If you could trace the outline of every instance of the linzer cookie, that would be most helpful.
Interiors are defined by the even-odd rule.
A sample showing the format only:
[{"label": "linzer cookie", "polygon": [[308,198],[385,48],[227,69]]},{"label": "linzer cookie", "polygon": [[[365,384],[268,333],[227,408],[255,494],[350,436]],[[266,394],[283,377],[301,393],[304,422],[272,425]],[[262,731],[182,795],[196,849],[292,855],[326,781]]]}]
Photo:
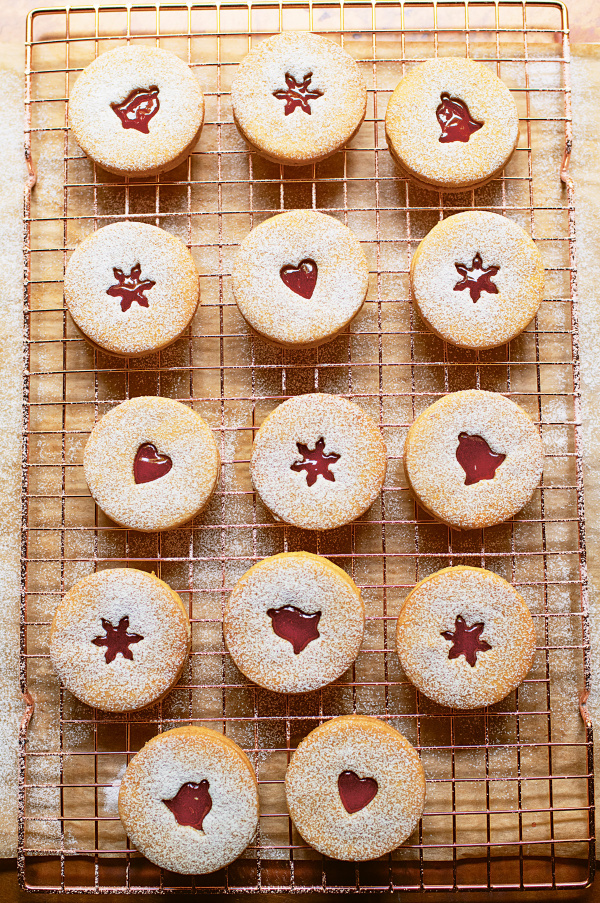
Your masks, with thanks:
[{"label": "linzer cookie", "polygon": [[177,339],[190,324],[199,303],[199,276],[191,254],[182,242],[162,229],[138,222],[119,222],[102,228],[88,236],[77,246],[66,267],[64,283],[65,302],[76,324],[93,344],[112,354],[124,356],[144,355],[162,349]]},{"label": "linzer cookie", "polygon": [[365,614],[359,590],[347,573],[323,557],[305,552],[280,553],[268,558],[251,567],[237,583],[228,601],[223,620],[225,642],[235,664],[248,678],[263,687],[277,692],[300,693],[315,690],[340,677],[357,657],[363,637]]},{"label": "linzer cookie", "polygon": [[335,218],[310,210],[298,210],[279,214],[261,223],[245,238],[236,257],[232,277],[233,292],[240,311],[251,327],[265,339],[293,348],[316,346],[331,339],[347,326],[361,308],[366,297],[369,271],[361,246],[352,232]]},{"label": "linzer cookie", "polygon": [[441,58],[427,61],[411,69],[398,85],[390,98],[386,114],[386,136],[390,151],[403,172],[429,187],[434,187],[447,191],[456,191],[484,184],[502,171],[516,148],[519,136],[519,120],[516,105],[507,86],[484,64],[465,58]]},{"label": "linzer cookie", "polygon": [[397,651],[404,671],[413,684],[429,698],[443,705],[466,709],[494,704],[504,698],[521,683],[532,665],[536,647],[535,631],[532,617],[524,600],[512,586],[496,574],[480,568],[459,566],[444,569],[429,576],[416,585],[404,602],[397,623]]},{"label": "linzer cookie", "polygon": [[288,32],[278,34],[259,43],[242,61],[233,79],[231,93],[234,119],[242,135],[251,147],[274,162],[291,165],[304,165],[324,159],[343,147],[360,127],[366,112],[367,89],[356,62],[339,44],[314,34],[303,32]]},{"label": "linzer cookie", "polygon": [[264,421],[255,438],[250,465],[253,484],[263,502],[276,518],[298,527],[316,530],[334,529],[355,520],[369,508],[381,490],[386,474],[387,452],[378,426],[359,406],[338,396],[326,394],[311,394],[292,398],[277,407]]},{"label": "linzer cookie", "polygon": [[300,744],[292,756],[285,778],[285,788],[289,812],[295,826],[305,841],[322,853],[335,859],[361,861],[377,858],[398,847],[414,830],[423,812],[426,788],[424,771],[415,749],[402,735],[384,722],[372,717],[350,715],[331,719],[312,731]]},{"label": "linzer cookie", "polygon": [[500,394],[477,390],[468,390],[448,394],[423,411],[409,429],[404,450],[404,469],[410,487],[418,502],[436,518],[451,527],[464,530],[494,526],[513,516],[529,501],[539,483],[543,467],[543,446],[539,431],[529,415],[520,407]]},{"label": "linzer cookie", "polygon": [[187,158],[198,140],[204,119],[204,100],[202,91],[192,70],[175,54],[155,47],[141,46],[121,46],[102,54],[87,67],[76,81],[69,99],[68,112],[69,125],[78,144],[89,157],[105,169],[123,176],[144,177],[171,169]]},{"label": "linzer cookie", "polygon": [[482,211],[471,211],[448,217],[436,225],[420,244],[412,260],[410,275],[413,298],[419,312],[431,330],[444,340],[464,348],[485,349],[506,343],[521,333],[536,315],[543,296],[544,282],[544,268],[540,253],[530,237],[516,224],[502,216]]},{"label": "linzer cookie", "polygon": [[224,867],[236,859],[253,839],[258,825],[259,805],[257,784],[253,768],[245,753],[230,739],[212,730],[195,726],[188,726],[170,730],[153,737],[133,758],[127,767],[120,788],[118,802],[119,815],[125,831],[136,848],[150,861],[163,868],[183,874],[206,874]]},{"label": "linzer cookie", "polygon": [[122,526],[146,532],[166,530],[183,524],[201,512],[208,503],[216,486],[220,470],[220,456],[210,428],[198,414],[182,403],[162,397],[137,397],[116,405],[94,427],[85,447],[83,464],[85,477],[93,497],[103,512]]},{"label": "linzer cookie", "polygon": [[164,696],[177,681],[188,655],[191,639],[190,623],[180,598],[166,583],[153,575],[131,568],[113,568],[84,577],[69,590],[59,604],[53,618],[50,635],[50,658],[62,684],[80,700],[89,705],[110,712],[134,711],[155,702]]}]

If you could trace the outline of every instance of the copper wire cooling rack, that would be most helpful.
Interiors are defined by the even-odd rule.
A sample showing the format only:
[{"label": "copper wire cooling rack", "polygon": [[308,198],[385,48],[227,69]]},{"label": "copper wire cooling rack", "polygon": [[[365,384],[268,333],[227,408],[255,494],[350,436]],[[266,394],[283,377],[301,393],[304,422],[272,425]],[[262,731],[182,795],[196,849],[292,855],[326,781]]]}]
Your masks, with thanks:
[{"label": "copper wire cooling rack", "polygon": [[[593,876],[594,848],[591,722],[579,716],[579,693],[589,685],[573,194],[567,170],[571,140],[568,25],[565,7],[559,2],[400,2],[396,0],[285,2],[260,1],[250,6],[239,2],[36,10],[27,23],[26,155],[39,180],[26,200],[24,483],[22,678],[36,711],[22,732],[19,871],[29,890],[116,892],[422,890],[563,888],[585,886]],[[194,879],[160,871],[131,848],[117,818],[116,795],[125,764],[147,739],[161,731],[191,721],[223,731],[248,751],[259,779],[262,812],[257,840],[227,870]],[[48,660],[48,626],[59,596],[85,573],[126,563],[157,573],[182,595],[193,624],[193,652],[180,684],[161,704],[130,716],[111,716],[84,706],[61,690]],[[428,804],[420,826],[398,852],[364,865],[327,860],[305,845],[288,820],[282,782],[292,749],[322,720],[349,711],[383,717],[408,737],[420,751],[428,780]],[[243,680],[222,646],[221,612],[229,590],[247,567],[268,554],[299,548],[327,555],[346,569],[362,588],[368,616],[364,647],[354,667],[330,688],[298,698],[268,693]],[[539,649],[532,670],[520,688],[497,706],[471,713],[440,708],[418,694],[404,678],[394,650],[395,617],[413,583],[445,565],[483,565],[503,575],[523,593],[534,615]],[[404,435],[416,415],[444,392],[471,387],[497,390],[523,405],[541,426],[547,455],[542,487],[514,522],[461,535],[435,523],[410,500],[401,462]],[[298,207],[318,208],[350,225],[362,242],[371,270],[368,301],[348,334],[317,350],[295,353],[276,349],[249,335],[233,301],[229,279],[236,246],[252,227],[277,211]],[[318,535],[275,523],[252,492],[247,465],[253,436],[267,413],[287,397],[316,390],[352,397],[378,420],[391,457],[382,498],[358,523]],[[476,355],[446,346],[423,327],[409,303],[408,267],[418,241],[444,216],[469,208],[493,210],[521,223],[536,239],[547,267],[545,301],[533,325],[509,345]],[[141,394],[162,394],[194,406],[214,429],[223,460],[221,485],[208,511],[191,525],[160,536],[119,529],[95,508],[82,476],[82,449],[93,423],[117,402]],[[192,250],[201,274],[203,303],[188,334],[161,354],[140,360],[116,360],[89,347],[63,308],[62,279],[69,252],[89,232],[125,217],[158,225],[180,236]],[[385,144],[383,121],[389,93],[409,67],[433,55],[466,55],[485,61],[512,88],[521,116],[521,142],[505,173],[483,188],[453,196],[417,189],[398,174]],[[339,41],[358,61],[370,89],[366,121],[348,148],[316,166],[284,169],[248,151],[232,123],[229,88],[236,65],[255,41],[283,29],[311,29]],[[81,69],[100,53],[125,41],[164,46],[190,62],[206,93],[207,119],[198,147],[188,161],[163,176],[130,182],[106,173],[85,158],[69,134],[66,115],[69,92]]]}]

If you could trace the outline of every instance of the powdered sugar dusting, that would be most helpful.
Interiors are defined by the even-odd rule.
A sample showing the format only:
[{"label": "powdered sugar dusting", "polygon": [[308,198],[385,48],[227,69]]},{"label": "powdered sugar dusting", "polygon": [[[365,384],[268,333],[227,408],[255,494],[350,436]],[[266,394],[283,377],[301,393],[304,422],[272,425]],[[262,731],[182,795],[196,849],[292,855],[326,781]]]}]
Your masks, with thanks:
[{"label": "powdered sugar dusting", "polygon": [[[332,338],[349,323],[362,307],[368,288],[368,266],[360,245],[353,233],[335,218],[310,210],[296,210],[277,215],[257,226],[244,240],[237,255],[232,276],[233,291],[241,313],[253,328],[266,338],[289,346],[314,345]],[[298,265],[305,258],[313,259],[319,269],[314,293],[310,299],[303,298],[285,285],[279,274],[283,266]]]},{"label": "powdered sugar dusting", "polygon": [[[285,780],[287,803],[293,822],[304,839],[319,851],[336,859],[364,861],[381,856],[400,845],[413,831],[423,811],[425,800],[425,777],[419,757],[409,742],[390,726],[374,718],[351,715],[336,718],[321,725],[302,741],[293,755]],[[338,790],[338,775],[349,769],[359,777],[372,777],[377,781],[378,791],[373,800],[360,811],[350,814],[344,808]]]},{"label": "powdered sugar dusting", "polygon": [[[521,682],[531,667],[536,646],[534,625],[528,608],[519,593],[501,577],[487,570],[469,567],[453,567],[437,572],[419,583],[408,596],[399,615],[397,627],[397,649],[403,669],[411,681],[427,696],[440,704],[460,708],[474,708],[492,704],[502,699]],[[469,627],[477,623],[485,624],[480,637],[493,648],[477,653],[475,665],[471,667],[463,654],[451,660],[448,655],[452,643],[441,635],[446,631],[454,631],[457,616],[462,617]]]},{"label": "powdered sugar dusting", "polygon": [[[512,401],[497,393],[474,390],[468,390],[449,394],[435,402],[422,413],[409,429],[404,450],[404,469],[410,486],[420,504],[440,520],[457,529],[474,529],[498,524],[516,514],[528,501],[539,483],[543,467],[543,446],[539,431],[527,413]],[[455,456],[461,432],[482,437],[494,453],[507,456],[498,468],[493,479],[484,479],[471,485],[465,485],[465,473]]]}]

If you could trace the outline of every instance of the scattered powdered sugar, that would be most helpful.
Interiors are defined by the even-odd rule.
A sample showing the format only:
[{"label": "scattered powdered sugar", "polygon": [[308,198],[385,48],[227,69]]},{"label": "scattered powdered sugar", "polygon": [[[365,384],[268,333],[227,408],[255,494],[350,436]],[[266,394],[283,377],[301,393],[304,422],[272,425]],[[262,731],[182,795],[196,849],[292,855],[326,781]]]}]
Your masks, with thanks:
[{"label": "scattered powdered sugar", "polygon": [[[408,596],[399,615],[397,627],[397,650],[404,672],[422,693],[440,704],[460,708],[474,708],[495,703],[502,699],[522,681],[531,666],[536,646],[534,625],[528,608],[519,593],[501,577],[487,570],[463,566],[444,569],[430,576],[416,586]],[[471,666],[462,654],[450,660],[451,641],[441,635],[446,631],[454,632],[457,616],[462,617],[468,627],[482,622],[485,626],[479,638],[491,645],[491,649],[477,652],[475,665]]]},{"label": "scattered powdered sugar", "polygon": [[[225,642],[234,662],[247,677],[267,689],[296,693],[314,690],[338,678],[352,663],[358,654],[363,637],[365,616],[359,590],[345,572],[324,558],[305,552],[292,552],[267,558],[250,569],[237,583],[229,599],[223,621]],[[275,633],[267,610],[291,605],[308,614],[321,613],[318,625],[319,637],[309,643],[299,654],[295,653],[292,644]]]},{"label": "scattered powdered sugar", "polygon": [[[141,396],[123,402],[111,410],[95,425],[84,451],[84,474],[92,495],[103,511],[116,522],[133,529],[144,531],[165,530],[186,522],[206,506],[216,486],[220,469],[220,458],[211,430],[203,419],[186,405],[168,398]],[[169,456],[172,461],[171,471],[151,482],[135,484],[133,466],[138,449],[145,443],[153,444],[159,453]]]},{"label": "scattered powdered sugar", "polygon": [[[136,569],[114,568],[89,575],[72,587],[59,604],[52,623],[50,646],[51,659],[61,681],[77,698],[90,705],[108,711],[128,711],[140,709],[162,697],[176,682],[187,657],[191,640],[190,625],[181,600],[165,583],[154,576]],[[141,635],[143,639],[128,648],[134,657],[130,660],[118,653],[112,662],[106,663],[106,647],[95,645],[93,639],[105,636],[102,619],[117,627],[123,618],[129,618],[127,633]]]},{"label": "scattered powdered sugar", "polygon": [[[461,347],[480,349],[491,348],[509,341],[521,332],[535,316],[543,296],[544,270],[541,256],[531,238],[515,223],[500,215],[483,211],[470,211],[445,218],[431,230],[418,247],[411,264],[411,285],[415,302],[420,314],[431,329],[443,339]],[[500,270],[491,278],[498,291],[497,295],[484,290],[475,303],[469,290],[454,290],[461,279],[455,264],[466,264],[470,269],[477,254],[481,255],[483,267],[497,266]]]},{"label": "scattered powdered sugar", "polygon": [[[264,503],[274,515],[284,521],[306,529],[322,530],[335,528],[354,520],[370,507],[383,485],[387,467],[386,448],[378,426],[359,406],[341,397],[327,394],[310,394],[292,398],[277,407],[262,424],[255,438],[251,461],[251,475],[254,486]],[[320,476],[309,488],[305,471],[291,471],[292,464],[303,459],[297,444],[313,449],[322,437],[325,441],[324,452],[341,456],[328,468],[335,478],[332,482]]]},{"label": "scattered powdered sugar", "polygon": [[[278,34],[261,42],[241,61],[232,83],[231,95],[234,119],[245,139],[261,153],[277,161],[293,165],[315,162],[328,156],[344,145],[361,125],[366,112],[367,92],[366,85],[356,62],[339,44],[315,34],[292,31]],[[274,92],[287,90],[285,74],[293,76],[297,83],[302,83],[309,72],[313,74],[309,90],[322,91],[322,96],[310,102],[311,115],[298,108],[285,116],[285,102],[274,96]]]},{"label": "scattered powdered sugar", "polygon": [[[175,166],[193,148],[202,127],[204,115],[204,98],[196,77],[188,66],[171,52],[147,46],[123,46],[102,54],[84,70],[75,83],[69,99],[69,124],[78,143],[89,156],[105,168],[123,174],[136,176],[147,175]],[[111,105],[125,100],[133,90],[154,87],[159,87],[159,110],[148,123],[149,133],[145,134],[134,128],[125,129]]]},{"label": "scattered powdered sugar", "polygon": [[[414,830],[423,811],[425,800],[425,777],[419,757],[409,742],[400,734],[382,721],[364,716],[349,715],[332,719],[313,731],[302,741],[293,755],[285,779],[286,794],[289,811],[295,826],[306,841],[325,855],[344,860],[368,860],[381,856],[400,845]],[[338,788],[338,779],[341,773],[348,770],[353,771],[359,778],[372,777],[378,782],[377,794],[368,805],[353,814],[348,813],[342,803]]]},{"label": "scattered powdered sugar", "polygon": [[[251,326],[264,337],[291,346],[316,344],[328,340],[347,325],[362,307],[367,292],[369,271],[361,246],[352,232],[335,218],[312,210],[296,210],[277,215],[265,221],[252,230],[242,243],[236,258],[232,275],[233,292],[240,311]],[[287,265],[298,266],[306,257],[317,263],[318,273],[315,289],[310,299],[304,298],[285,285],[280,275],[281,268]]]},{"label": "scattered powdered sugar", "polygon": [[[474,529],[498,524],[514,515],[527,503],[539,483],[543,467],[543,447],[539,430],[526,412],[512,401],[497,393],[477,390],[466,390],[446,395],[424,410],[409,429],[404,450],[404,467],[408,482],[419,503],[438,519],[457,529]],[[482,437],[494,453],[507,456],[498,468],[493,479],[484,479],[470,485],[465,485],[465,473],[455,456],[461,432]]]},{"label": "scattered powdered sugar", "polygon": [[[170,344],[186,329],[194,315],[199,301],[199,277],[192,255],[181,241],[162,229],[140,222],[119,222],[100,229],[83,240],[75,250],[66,267],[64,282],[65,302],[75,322],[90,340],[110,352],[121,355],[137,355],[153,352]],[[118,269],[127,277],[138,264],[141,268],[140,280],[154,281],[155,285],[143,291],[149,307],[133,302],[128,310],[122,311],[121,298],[108,295],[108,289],[118,284],[114,270]]]},{"label": "scattered powdered sugar", "polygon": [[[458,189],[485,181],[503,168],[517,145],[519,134],[519,120],[515,102],[508,88],[488,67],[474,60],[453,57],[429,60],[409,71],[396,88],[389,101],[386,114],[386,136],[390,150],[400,166],[419,179],[447,190]],[[463,101],[474,119],[485,125],[469,137],[468,142],[456,141],[445,143],[439,141],[441,130],[436,114],[443,91]]]},{"label": "scattered powdered sugar", "polygon": [[107,786],[100,789],[100,794],[102,798],[102,803],[105,816],[118,815],[118,797],[123,777],[127,767],[124,763],[119,770],[115,779]]},{"label": "scattered powdered sugar", "polygon": [[[216,871],[239,856],[254,836],[258,823],[258,790],[252,766],[243,752],[233,741],[211,730],[198,727],[184,727],[171,730],[152,738],[132,760],[124,774],[119,795],[119,813],[125,829],[133,844],[152,862],[170,870],[186,874],[202,874]],[[204,819],[202,830],[180,825],[163,801],[173,798],[185,782],[198,783],[208,780],[212,807]]]}]

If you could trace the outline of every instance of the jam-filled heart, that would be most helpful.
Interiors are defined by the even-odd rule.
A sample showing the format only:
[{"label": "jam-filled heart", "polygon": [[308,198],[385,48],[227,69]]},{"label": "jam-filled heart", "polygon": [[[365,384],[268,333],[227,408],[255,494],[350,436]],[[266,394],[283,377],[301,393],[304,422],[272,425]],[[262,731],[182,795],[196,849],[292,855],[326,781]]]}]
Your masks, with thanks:
[{"label": "jam-filled heart", "polygon": [[354,772],[350,770],[346,770],[339,775],[338,780],[338,790],[343,805],[347,812],[351,814],[359,811],[368,805],[374,798],[378,791],[378,782],[373,778],[369,777],[361,778]]},{"label": "jam-filled heart", "polygon": [[486,651],[492,648],[490,644],[480,638],[485,626],[483,622],[474,623],[471,627],[467,627],[465,620],[460,615],[455,618],[455,631],[444,631],[441,635],[447,640],[451,641],[452,644],[448,652],[448,659],[454,659],[463,655],[471,667],[475,667],[477,659],[477,653],[481,651]]},{"label": "jam-filled heart", "polygon": [[154,445],[149,443],[144,443],[139,448],[136,454],[133,467],[134,479],[136,484],[151,482],[160,478],[167,474],[172,469],[172,460],[168,455],[159,453]]},{"label": "jam-filled heart", "polygon": [[124,129],[134,129],[145,134],[149,134],[149,122],[156,115],[161,105],[158,97],[159,91],[157,85],[146,88],[134,89],[121,104],[112,103],[111,107],[119,118]]},{"label": "jam-filled heart", "polygon": [[285,285],[295,293],[307,299],[311,298],[314,292],[316,286],[318,274],[318,267],[314,260],[308,258],[302,260],[298,266],[288,265],[282,267],[280,274],[281,278]]},{"label": "jam-filled heart", "polygon": [[459,442],[456,452],[456,457],[460,465],[465,472],[465,485],[475,484],[482,480],[494,479],[497,469],[506,458],[505,454],[493,452],[484,438],[477,435],[471,435],[462,431],[458,436]]},{"label": "jam-filled heart", "polygon": [[288,605],[277,609],[273,608],[267,609],[267,615],[271,618],[273,630],[275,634],[291,643],[295,654],[300,654],[310,642],[319,638],[318,626],[321,616],[321,611],[312,614],[306,613],[294,606]]},{"label": "jam-filled heart", "polygon": [[212,799],[209,792],[209,780],[203,780],[199,783],[187,782],[181,786],[175,797],[169,800],[162,800],[173,814],[179,825],[192,827],[202,832],[204,819],[212,808]]}]

